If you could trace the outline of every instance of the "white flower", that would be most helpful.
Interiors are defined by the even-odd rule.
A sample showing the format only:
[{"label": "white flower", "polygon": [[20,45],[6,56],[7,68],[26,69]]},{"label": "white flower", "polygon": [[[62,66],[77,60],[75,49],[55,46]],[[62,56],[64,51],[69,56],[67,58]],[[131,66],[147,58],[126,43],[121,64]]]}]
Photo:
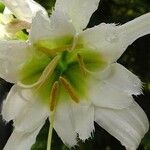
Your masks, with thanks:
[{"label": "white flower", "polygon": [[0,0],[0,1],[4,3],[6,7],[4,11],[4,13],[8,14],[12,13],[19,19],[24,21],[31,22],[33,17],[34,17],[37,11],[42,11],[46,16],[47,14],[47,13],[45,9],[40,5],[34,1],[32,0]]},{"label": "white flower", "polygon": [[[150,13],[144,15],[119,27],[113,24],[107,24],[103,23],[94,27],[83,31],[86,27],[89,20],[92,14],[97,8],[99,0],[56,0],[55,9],[50,19],[42,13],[38,12],[32,22],[32,27],[29,36],[29,41],[25,42],[17,41],[0,41],[0,76],[4,79],[15,84],[9,93],[3,105],[2,112],[3,118],[7,121],[13,120],[15,128],[4,149],[5,150],[29,150],[35,141],[37,135],[48,117],[51,122],[49,141],[51,140],[52,130],[53,127],[62,140],[67,146],[71,147],[77,144],[77,135],[83,141],[89,138],[94,130],[94,120],[107,131],[120,141],[127,149],[135,150],[138,146],[145,133],[148,131],[149,125],[148,120],[145,114],[131,96],[141,94],[141,82],[138,77],[133,74],[122,66],[116,62],[128,46],[138,38],[142,36],[150,33]],[[49,148],[50,142],[47,143]]]},{"label": "white flower", "polygon": [[[47,15],[47,13],[45,9],[40,5],[34,1],[32,0],[0,0],[7,6],[4,11],[4,12],[0,14],[0,29],[1,33],[0,35],[0,39],[17,39],[19,36],[19,39],[22,35],[22,38],[25,38],[25,34],[24,36],[23,32],[18,32],[22,29],[28,29],[30,26],[31,21],[32,23],[32,19],[35,15],[37,11],[39,11],[43,12],[43,14]],[[15,18],[13,16],[14,14],[17,18]]]},{"label": "white flower", "polygon": [[22,29],[26,29],[30,27],[30,24],[26,22],[17,20],[12,14],[6,14],[0,13],[0,39],[3,40],[18,39],[27,40],[27,36],[22,30]]}]

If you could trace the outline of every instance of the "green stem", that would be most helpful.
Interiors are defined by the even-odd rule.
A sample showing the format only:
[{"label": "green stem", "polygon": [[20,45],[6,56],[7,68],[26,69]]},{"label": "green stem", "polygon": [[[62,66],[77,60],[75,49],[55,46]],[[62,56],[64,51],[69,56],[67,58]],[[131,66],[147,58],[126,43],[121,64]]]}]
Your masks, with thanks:
[{"label": "green stem", "polygon": [[54,119],[55,113],[53,111],[52,113],[50,121],[50,124],[48,137],[47,144],[47,150],[51,150],[52,138],[53,133]]}]

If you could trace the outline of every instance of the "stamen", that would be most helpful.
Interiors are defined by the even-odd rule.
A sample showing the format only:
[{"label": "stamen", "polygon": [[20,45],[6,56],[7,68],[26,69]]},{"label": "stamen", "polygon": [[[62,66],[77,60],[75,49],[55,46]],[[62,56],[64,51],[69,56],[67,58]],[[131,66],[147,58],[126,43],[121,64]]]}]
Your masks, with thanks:
[{"label": "stamen", "polygon": [[78,36],[76,36],[78,35],[74,36],[73,44],[71,50],[69,51],[73,51],[77,46]]},{"label": "stamen", "polygon": [[66,90],[67,91],[74,102],[79,103],[79,98],[77,96],[75,91],[72,86],[65,78],[61,77],[60,76],[60,80],[62,84]]},{"label": "stamen", "polygon": [[79,42],[78,34],[77,33],[74,37],[74,38],[71,49],[69,51],[71,52],[76,49],[79,49],[83,47],[84,46],[80,43]]},{"label": "stamen", "polygon": [[71,45],[67,45],[62,47],[50,49],[45,47],[41,45],[38,45],[38,49],[43,52],[47,55],[52,56],[52,57],[56,56],[58,52],[69,51],[71,49]]},{"label": "stamen", "polygon": [[54,111],[55,108],[57,103],[57,100],[59,92],[59,84],[57,80],[53,85],[52,88],[50,96],[50,111]]},{"label": "stamen", "polygon": [[44,83],[53,73],[60,59],[60,56],[59,55],[53,58],[53,59],[47,66],[40,77],[38,81],[33,84],[30,85],[26,85],[20,82],[16,83],[19,84],[17,85],[23,88],[29,89],[34,87],[38,86],[39,89]]},{"label": "stamen", "polygon": [[51,150],[52,137],[53,133],[53,129],[54,123],[55,113],[53,112],[51,116],[51,118],[49,118],[50,122],[49,133],[48,132],[47,146],[47,150]]},{"label": "stamen", "polygon": [[59,92],[59,84],[57,80],[53,85],[52,88],[50,96],[50,107],[51,115],[49,119],[50,120],[50,124],[48,137],[47,144],[47,150],[51,150],[51,146],[53,131],[54,122],[56,110],[57,101]]},{"label": "stamen", "polygon": [[30,29],[31,27],[31,23],[24,21],[16,19],[17,20],[14,20],[8,24],[7,24],[6,28],[8,32],[16,33],[18,31],[25,29]]},{"label": "stamen", "polygon": [[78,52],[77,56],[80,67],[81,71],[84,75],[86,75],[88,70],[86,69],[83,58]]}]

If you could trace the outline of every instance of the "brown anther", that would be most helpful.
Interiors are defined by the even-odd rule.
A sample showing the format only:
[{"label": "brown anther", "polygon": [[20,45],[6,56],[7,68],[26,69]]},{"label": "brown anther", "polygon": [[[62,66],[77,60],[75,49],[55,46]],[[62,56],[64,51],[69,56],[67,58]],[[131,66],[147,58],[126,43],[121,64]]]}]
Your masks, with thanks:
[{"label": "brown anther", "polygon": [[60,60],[60,56],[58,55],[57,57],[56,55],[54,59],[53,57],[53,59],[48,65],[43,72],[40,78],[41,81],[40,82],[37,88],[38,90],[45,82],[53,73],[57,65],[59,60]]},{"label": "brown anther", "polygon": [[87,70],[84,63],[83,57],[78,53],[77,56],[80,67],[81,71],[85,76],[87,72],[86,70]]},{"label": "brown anther", "polygon": [[53,85],[52,88],[50,95],[50,111],[54,111],[55,108],[57,104],[57,102],[59,91],[59,84],[57,80]]},{"label": "brown anther", "polygon": [[31,23],[24,21],[16,19],[17,20],[14,20],[8,24],[7,23],[7,28],[8,32],[16,33],[17,32],[24,29],[30,29],[31,27]]},{"label": "brown anther", "polygon": [[74,89],[70,83],[63,77],[60,77],[60,81],[66,90],[67,91],[74,102],[79,103],[79,98],[78,98],[76,93]]}]

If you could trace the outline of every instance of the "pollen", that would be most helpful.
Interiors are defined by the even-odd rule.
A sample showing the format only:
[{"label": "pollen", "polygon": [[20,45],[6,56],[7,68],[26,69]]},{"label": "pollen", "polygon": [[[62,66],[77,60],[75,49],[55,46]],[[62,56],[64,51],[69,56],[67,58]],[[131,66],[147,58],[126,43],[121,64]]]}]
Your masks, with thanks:
[{"label": "pollen", "polygon": [[74,89],[71,84],[67,81],[68,80],[63,77],[58,78],[60,79],[60,81],[70,96],[73,101],[77,103],[79,103],[79,99]]},{"label": "pollen", "polygon": [[40,80],[39,85],[38,83],[38,88],[40,88],[44,83],[53,73],[60,59],[60,56],[58,55],[55,57],[54,58],[45,69],[42,74],[39,80]]}]

